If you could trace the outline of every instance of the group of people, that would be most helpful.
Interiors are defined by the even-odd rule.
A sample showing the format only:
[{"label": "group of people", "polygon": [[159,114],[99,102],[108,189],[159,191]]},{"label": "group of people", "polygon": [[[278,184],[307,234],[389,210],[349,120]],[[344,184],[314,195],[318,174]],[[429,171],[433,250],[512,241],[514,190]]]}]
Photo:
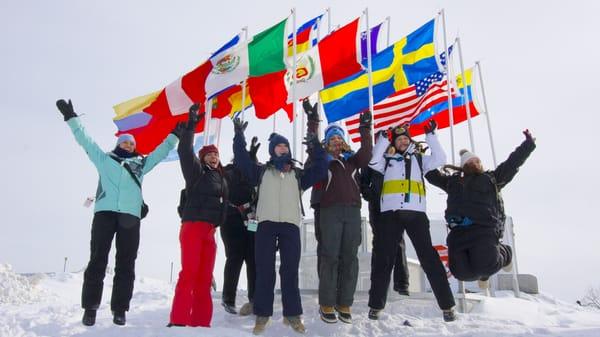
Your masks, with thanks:
[{"label": "group of people", "polygon": [[[261,334],[269,324],[273,309],[276,275],[276,253],[280,258],[279,269],[284,322],[297,332],[305,333],[298,277],[301,253],[300,226],[305,212],[301,196],[310,187],[317,245],[318,304],[320,318],[327,323],[352,323],[352,309],[359,271],[358,250],[361,243],[361,197],[369,202],[369,220],[373,234],[368,318],[376,321],[385,307],[393,270],[393,290],[408,296],[408,271],[405,252],[404,231],[410,238],[445,320],[449,322],[456,320],[455,304],[444,267],[432,243],[426,211],[426,180],[448,193],[445,216],[450,232],[447,239],[450,271],[458,280],[479,281],[484,288],[489,277],[503,268],[508,269],[512,263],[512,249],[501,243],[505,217],[500,190],[510,181],[535,147],[535,140],[526,129],[525,140],[496,170],[486,171],[475,154],[462,149],[460,166],[446,165],[446,156],[436,134],[437,124],[432,120],[426,128],[425,143],[413,140],[406,124],[376,133],[373,145],[371,112],[367,111],[359,115],[360,147],[355,153],[346,142],[344,130],[337,124],[326,126],[324,140],[318,139],[319,117],[317,106],[306,100],[302,103],[308,119],[305,143],[308,156],[302,168],[294,159],[287,138],[274,132],[269,138],[269,159],[263,164],[257,159],[258,141],[254,136],[248,150],[245,135],[248,123],[234,118],[233,162],[225,167],[221,164],[218,147],[212,145],[204,146],[196,156],[193,149],[193,136],[203,115],[197,103],[190,107],[187,122],[180,122],[159,146],[146,157],[135,152],[135,138],[127,133],[119,136],[115,149],[106,153],[86,134],[70,101],[58,100],[57,106],[76,138],[98,170],[100,178],[92,227],[90,260],[85,272],[82,294],[83,325],[93,326],[100,302],[110,246],[115,236],[117,253],[111,305],[114,324],[124,325],[133,289],[135,262],[139,241],[140,219],[145,215],[141,187],[143,177],[179,143],[177,148],[185,184],[178,210],[181,218],[180,239],[182,268],[177,282],[168,326],[210,327],[212,315],[211,285],[216,253],[215,231],[219,226],[226,253],[222,305],[228,313],[256,316],[253,334]],[[241,267],[246,263],[249,301],[237,311],[236,294]]]}]

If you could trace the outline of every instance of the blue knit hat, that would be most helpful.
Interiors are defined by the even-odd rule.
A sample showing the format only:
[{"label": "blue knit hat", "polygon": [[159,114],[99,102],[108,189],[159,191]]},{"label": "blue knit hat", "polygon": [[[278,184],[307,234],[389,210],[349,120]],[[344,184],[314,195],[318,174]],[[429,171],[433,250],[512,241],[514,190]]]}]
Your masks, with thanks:
[{"label": "blue knit hat", "polygon": [[338,135],[339,136],[343,139],[345,138],[345,133],[344,131],[339,125],[335,124],[330,124],[325,130],[324,132],[325,136],[325,143],[328,144],[330,140],[334,135]]},{"label": "blue knit hat", "polygon": [[268,138],[269,142],[269,153],[272,157],[276,157],[276,155],[274,151],[275,147],[280,144],[286,144],[291,154],[291,151],[288,139],[281,135],[276,133],[272,133]]},{"label": "blue knit hat", "polygon": [[130,134],[126,133],[124,133],[119,136],[117,140],[117,146],[126,141],[129,141],[132,142],[135,146],[136,142],[134,136]]}]

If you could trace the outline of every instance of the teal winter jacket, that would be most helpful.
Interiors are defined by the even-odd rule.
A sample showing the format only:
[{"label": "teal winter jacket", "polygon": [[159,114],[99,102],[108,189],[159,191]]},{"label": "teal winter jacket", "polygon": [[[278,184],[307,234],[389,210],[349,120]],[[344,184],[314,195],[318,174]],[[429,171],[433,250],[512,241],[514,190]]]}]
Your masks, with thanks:
[{"label": "teal winter jacket", "polygon": [[[78,117],[70,118],[67,122],[76,140],[84,149],[99,173],[99,182],[96,195],[96,199],[94,212],[105,211],[111,211],[130,214],[139,218],[142,204],[142,192],[127,170],[107,153],[102,150],[86,133]],[[145,174],[154,168],[158,163],[164,159],[177,143],[178,138],[171,133],[157,148],[146,157],[138,156],[123,160],[131,167],[141,184]]]}]

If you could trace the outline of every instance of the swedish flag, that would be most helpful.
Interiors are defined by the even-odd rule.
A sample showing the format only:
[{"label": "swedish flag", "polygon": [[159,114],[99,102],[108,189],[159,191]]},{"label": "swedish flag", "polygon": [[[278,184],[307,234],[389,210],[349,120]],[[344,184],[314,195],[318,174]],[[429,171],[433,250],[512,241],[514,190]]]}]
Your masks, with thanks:
[{"label": "swedish flag", "polygon": [[[435,20],[431,20],[412,33],[382,51],[373,57],[372,62],[373,98],[375,104],[394,93],[411,85],[435,72],[441,71],[435,56],[434,34],[435,30]],[[320,94],[322,104],[329,123],[337,121],[363,111],[369,107],[368,92],[368,72],[364,70],[333,84],[322,90]]]}]

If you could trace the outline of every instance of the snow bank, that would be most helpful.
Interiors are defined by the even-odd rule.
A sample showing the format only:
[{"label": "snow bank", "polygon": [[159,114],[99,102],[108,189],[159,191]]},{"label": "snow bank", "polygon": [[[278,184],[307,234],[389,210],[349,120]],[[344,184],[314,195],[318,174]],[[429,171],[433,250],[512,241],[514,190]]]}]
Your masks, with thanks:
[{"label": "snow bank", "polygon": [[36,286],[40,279],[39,277],[28,277],[22,276],[14,272],[10,264],[0,264],[0,304],[21,304],[39,301],[43,296],[42,292]]},{"label": "snow bank", "polygon": [[[155,337],[189,336],[218,337],[250,337],[255,318],[226,314],[220,305],[221,292],[213,293],[214,312],[211,328],[166,328],[170,311],[174,285],[164,281],[141,277],[137,279],[126,327],[119,327],[113,324],[110,310],[111,276],[105,279],[104,295],[95,326],[85,327],[81,325],[82,310],[80,304],[82,273],[61,273],[44,275],[36,285],[30,278],[16,275],[8,265],[0,265],[0,286],[3,290],[1,299],[9,304],[0,304],[0,337],[74,336],[85,337],[103,337],[107,336],[130,337],[150,336]],[[367,318],[368,294],[357,293],[353,308],[354,324],[326,324],[319,319],[317,295],[313,294],[302,294],[304,319],[307,330],[306,337],[316,336],[339,337],[351,336],[364,337],[420,336],[493,337],[507,336],[584,337],[600,337],[600,312],[562,302],[544,294],[534,296],[523,294],[522,298],[514,298],[511,292],[498,292],[495,298],[471,294],[472,311],[467,314],[460,314],[457,322],[443,323],[441,312],[434,300],[400,297],[396,294],[390,294],[387,305],[379,321],[372,321]],[[272,323],[264,333],[264,337],[300,336],[282,323],[281,297],[276,295]],[[245,292],[239,292],[238,305],[245,302]],[[409,320],[414,327],[404,327],[404,320]]]}]

